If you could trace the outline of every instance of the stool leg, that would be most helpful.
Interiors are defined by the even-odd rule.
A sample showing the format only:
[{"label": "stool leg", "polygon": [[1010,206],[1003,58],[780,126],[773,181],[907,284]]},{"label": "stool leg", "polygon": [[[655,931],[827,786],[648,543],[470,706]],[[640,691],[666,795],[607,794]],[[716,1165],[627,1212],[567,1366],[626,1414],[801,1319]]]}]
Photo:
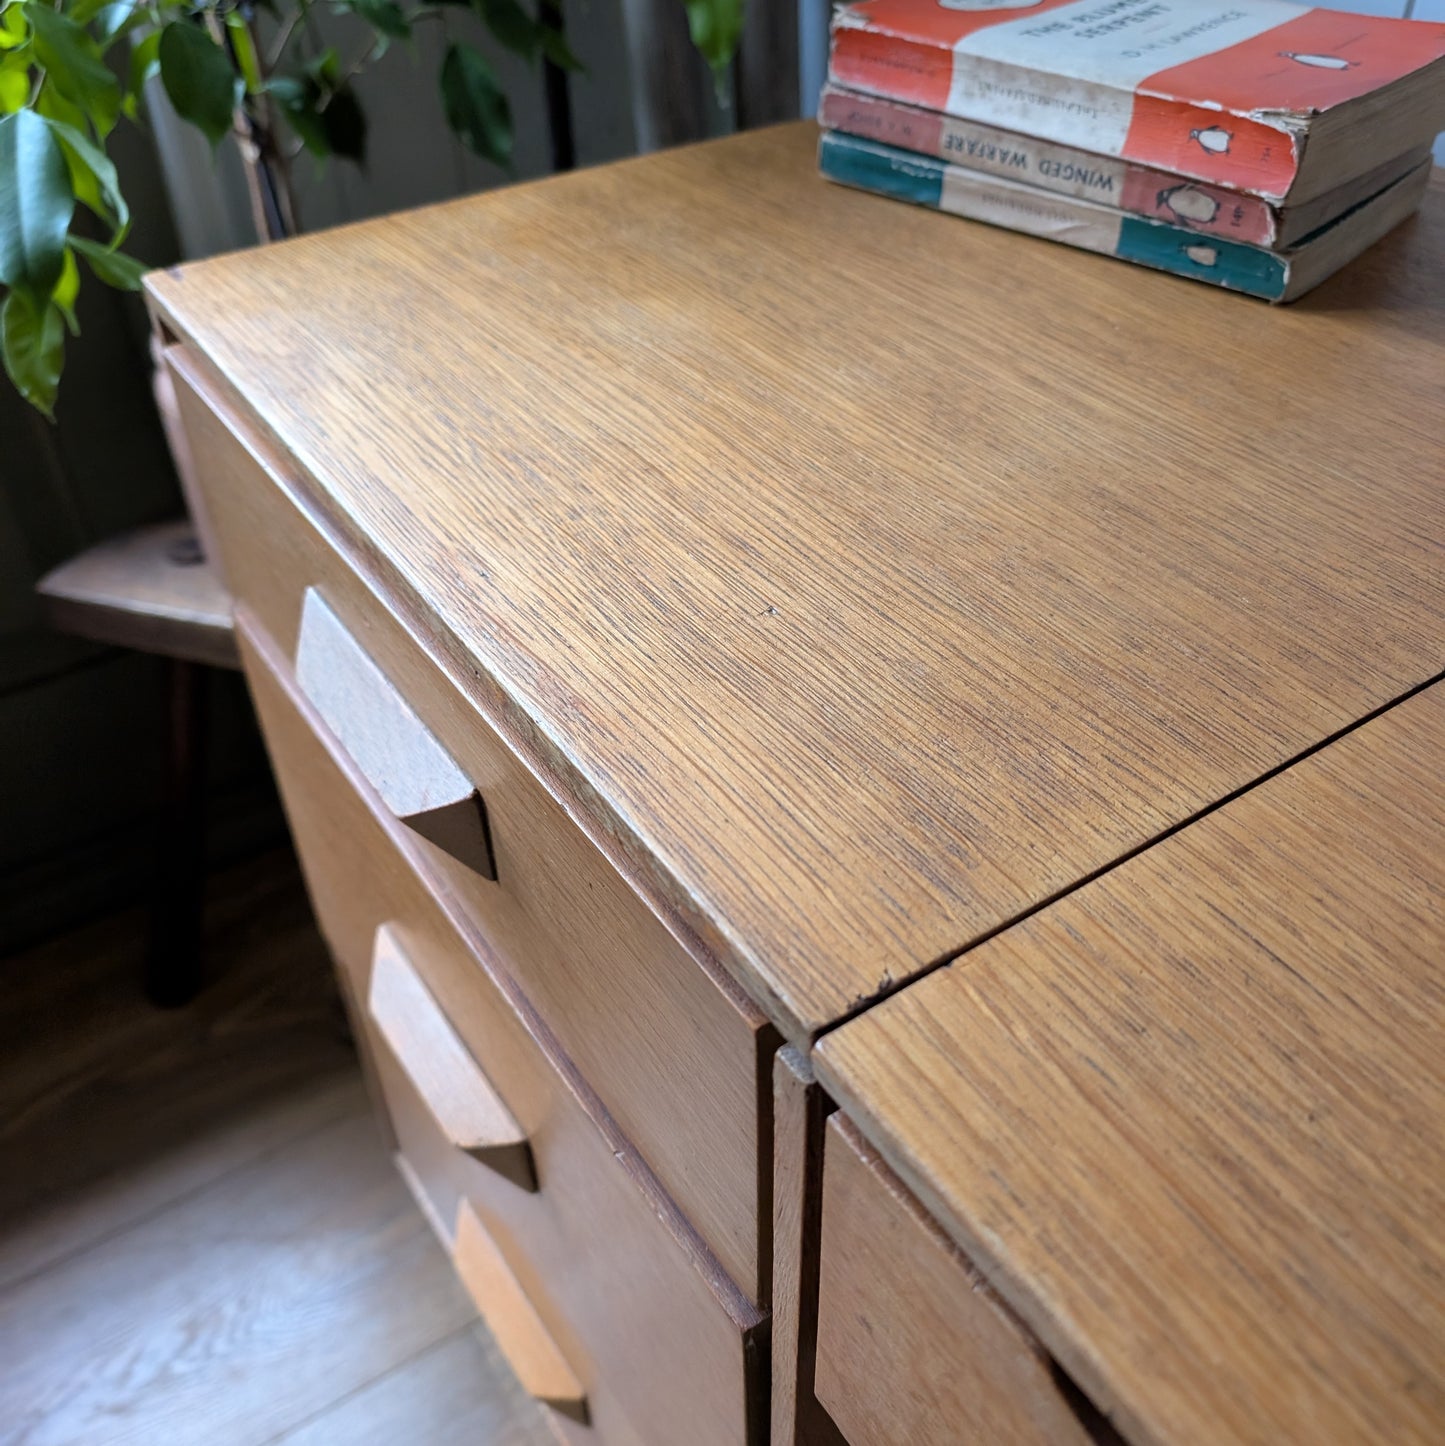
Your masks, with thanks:
[{"label": "stool leg", "polygon": [[201,986],[202,911],[205,875],[205,769],[208,722],[208,668],[199,664],[170,658],[167,662],[166,700],[167,712],[166,775],[156,852],[145,991],[152,1003],[165,1009],[189,1003]]}]

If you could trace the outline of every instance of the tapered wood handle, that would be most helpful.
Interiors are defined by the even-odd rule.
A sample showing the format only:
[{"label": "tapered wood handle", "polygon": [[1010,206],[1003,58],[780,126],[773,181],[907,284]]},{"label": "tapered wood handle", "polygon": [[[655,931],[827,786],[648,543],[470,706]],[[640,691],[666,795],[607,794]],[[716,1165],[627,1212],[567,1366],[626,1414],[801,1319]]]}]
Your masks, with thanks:
[{"label": "tapered wood handle", "polygon": [[383,925],[376,933],[367,1010],[382,1037],[448,1141],[528,1191],[537,1189],[531,1151],[525,1134],[443,1012],[412,963],[392,925]]},{"label": "tapered wood handle", "polygon": [[496,871],[485,804],[479,791],[314,587],[305,592],[296,658],[297,682],[340,744],[396,818],[476,872],[494,880]]},{"label": "tapered wood handle", "polygon": [[454,1251],[454,1266],[502,1352],[525,1389],[538,1400],[586,1425],[588,1418],[585,1390],[473,1208],[464,1199],[458,1207]]}]

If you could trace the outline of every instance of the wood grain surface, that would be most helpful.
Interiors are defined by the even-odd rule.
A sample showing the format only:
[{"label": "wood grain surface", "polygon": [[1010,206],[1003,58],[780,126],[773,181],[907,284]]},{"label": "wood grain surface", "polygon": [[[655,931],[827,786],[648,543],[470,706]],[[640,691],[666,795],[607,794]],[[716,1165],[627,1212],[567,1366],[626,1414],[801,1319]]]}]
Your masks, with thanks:
[{"label": "wood grain surface", "polygon": [[139,985],[147,938],[145,910],[108,917],[3,962],[5,988],[0,998],[0,1290],[55,1266],[209,1186],[234,1169],[357,1110],[353,1054],[341,1034],[326,953],[310,915],[293,858],[271,855],[218,876],[207,893],[204,944],[215,979],[191,1007],[160,1012],[147,1002]]},{"label": "wood grain surface", "polygon": [[461,1201],[475,1210],[585,1389],[593,1434],[565,1419],[552,1422],[567,1440],[599,1439],[609,1443],[696,1442],[698,1446],[756,1446],[766,1393],[765,1317],[732,1282],[567,1058],[457,901],[418,871],[413,835],[389,816],[349,760],[329,751],[282,656],[243,604],[238,610],[238,634],[248,675],[321,925],[358,997],[366,998],[375,932],[383,923],[402,946],[451,1026],[478,1062],[531,1143],[537,1190],[526,1190],[452,1146],[388,1050],[372,1049],[383,1094],[416,1190],[442,1236],[450,1239]]},{"label": "wood grain surface", "polygon": [[529,1394],[550,1408],[587,1423],[585,1391],[481,1221],[465,1201],[459,1206],[454,1233],[453,1263],[508,1362]]},{"label": "wood grain surface", "polygon": [[833,1114],[826,1129],[815,1375],[817,1398],[854,1446],[1099,1446],[1074,1413],[1064,1388],[1055,1380],[1048,1355],[842,1115]]},{"label": "wood grain surface", "polygon": [[[533,1402],[509,1376],[508,1368],[483,1327],[459,1332],[343,1399],[337,1405],[276,1440],[273,1446],[395,1446],[395,1442],[424,1439],[426,1446],[556,1446],[556,1439]],[[512,1388],[503,1391],[498,1383],[505,1382]]]},{"label": "wood grain surface", "polygon": [[771,1330],[772,1389],[770,1446],[843,1446],[836,1426],[813,1393],[818,1289],[818,1236],[822,1202],[824,1127],[831,1102],[814,1079],[806,1057],[792,1045],[778,1049],[774,1064],[773,1299]]},{"label": "wood grain surface", "polygon": [[[440,668],[422,617],[407,615],[373,591],[367,555],[343,552],[328,524],[294,492],[293,468],[229,407],[214,376],[189,347],[176,346],[170,354],[181,412],[204,465],[199,469],[236,595],[284,654],[277,665],[289,673],[298,648],[305,593],[314,585],[396,690],[483,794],[499,877],[488,881],[410,832],[414,863],[460,902],[592,1087],[739,1286],[759,1305],[767,1300],[769,1187],[767,1107],[776,1030],[675,917],[666,924],[635,891],[628,859],[609,860],[579,824],[581,812],[558,803],[555,777],[533,775],[465,695],[474,668]],[[369,957],[371,936],[356,938],[352,912],[341,908],[327,928],[341,958]],[[320,849],[355,854],[353,843],[328,824]],[[327,729],[304,698],[313,728]]]},{"label": "wood grain surface", "polygon": [[660,908],[678,912],[798,1041],[1435,674],[1445,648],[1439,356],[1445,333],[1445,196],[1299,305],[1281,310],[1090,255],[826,185],[815,177],[811,123],[654,155],[151,276],[147,285],[161,321],[207,356],[297,465],[309,494],[370,559],[388,593],[420,609],[478,705],[635,871]]},{"label": "wood grain surface", "polygon": [[195,527],[186,519],[141,527],[100,543],[53,569],[37,583],[50,623],[59,630],[121,646],[226,668],[240,667],[231,622],[231,599],[214,566],[194,550]]},{"label": "wood grain surface", "polygon": [[496,879],[484,803],[471,781],[313,587],[305,593],[294,665],[298,684],[354,762],[397,819],[487,879]]},{"label": "wood grain surface", "polygon": [[377,932],[371,968],[368,1004],[370,1020],[422,1099],[449,1143],[526,1189],[535,1189],[535,1174],[525,1134],[420,977],[395,932],[384,924]]},{"label": "wood grain surface", "polygon": [[438,1446],[537,1446],[551,1438],[536,1407],[472,1323],[473,1312],[443,1250],[430,1240],[387,1160],[342,1030],[326,952],[311,920],[293,858],[280,853],[215,876],[208,891],[206,946],[216,977],[186,1010],[156,1011],[137,985],[146,936],[143,912],[105,919],[3,964],[7,986],[0,1007],[0,1435],[6,1446],[192,1446],[273,1446],[277,1442],[356,1446],[399,1437],[372,1433],[379,1421],[405,1419],[404,1438]]},{"label": "wood grain surface", "polygon": [[69,1260],[57,1270],[13,1288],[0,1299],[0,1412],[5,1440],[45,1446],[84,1442],[131,1443],[214,1441],[258,1446],[464,1326],[470,1313],[443,1257],[380,1150],[357,1083],[352,1114],[227,1177],[225,1189],[204,1191],[136,1226],[115,1246]]},{"label": "wood grain surface", "polygon": [[1445,840],[1445,685],[1433,686],[824,1038],[813,1058],[821,1080],[1080,1383],[1136,1443],[1436,1443],[1445,1438]]}]

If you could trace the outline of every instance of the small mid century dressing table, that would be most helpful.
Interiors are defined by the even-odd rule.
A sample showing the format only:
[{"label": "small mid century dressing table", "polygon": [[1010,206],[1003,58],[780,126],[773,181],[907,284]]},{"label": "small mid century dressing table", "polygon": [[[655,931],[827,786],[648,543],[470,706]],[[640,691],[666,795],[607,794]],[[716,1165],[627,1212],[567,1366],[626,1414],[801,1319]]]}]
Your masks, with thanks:
[{"label": "small mid century dressing table", "polygon": [[748,1443],[1424,1442],[1445,1437],[1445,784],[1445,196],[1300,305],[1279,310],[1081,253],[831,187],[814,177],[815,128],[803,123],[651,156],[153,275],[148,290],[236,617],[242,655],[312,893],[404,1173],[506,1355],[563,1440],[667,1446]]}]

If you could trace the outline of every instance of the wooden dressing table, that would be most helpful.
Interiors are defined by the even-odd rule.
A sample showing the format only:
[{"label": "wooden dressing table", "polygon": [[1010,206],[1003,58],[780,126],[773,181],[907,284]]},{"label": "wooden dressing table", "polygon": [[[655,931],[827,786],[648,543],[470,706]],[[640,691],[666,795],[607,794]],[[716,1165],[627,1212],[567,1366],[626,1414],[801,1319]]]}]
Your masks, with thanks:
[{"label": "wooden dressing table", "polygon": [[[1354,1440],[1361,1423],[1444,1424],[1439,1335],[1377,1369],[1333,1373],[1305,1301],[1338,1305],[1331,1348],[1391,1351],[1441,1309],[1439,1214],[1339,1213],[1310,1143],[1383,1161],[1425,1201],[1440,1182],[1438,1022],[1443,839],[1427,692],[1445,661],[1445,197],[1299,306],[1281,311],[1058,247],[830,187],[813,175],[814,128],[804,123],[643,158],[153,275],[148,292],[236,613],[244,660],[312,892],[405,1173],[507,1355],[564,1440],[658,1443],[1149,1441]],[[1275,1130],[1254,1108],[1293,1111],[1309,1062],[1288,1038],[1317,1017],[1284,998],[1291,957],[1260,974],[1233,948],[1265,895],[1277,928],[1343,950],[1326,989],[1407,1002],[1323,1053],[1341,1092],[1358,1066],[1381,1101],[1405,1058],[1424,1070],[1406,1108]],[[1216,1024],[1256,1028],[1252,1050],[1198,1038],[1175,1062],[1163,1045],[1182,986],[1162,961],[1217,993]],[[1249,1208],[1226,1191],[1184,1273],[1164,1205],[1249,1168]],[[1414,839],[1411,868],[1362,873],[1333,914],[1322,890],[1371,847],[1349,819]],[[1412,1294],[1356,1293],[1323,1241],[1347,1226],[1355,1260],[1417,1278]],[[1099,1095],[1079,1082],[1098,1040],[1121,1055]],[[1091,973],[1070,940],[1120,913]],[[1265,1355],[1198,1354],[1256,1339],[1262,1300],[1274,1311]],[[1228,1110],[1204,1084],[1246,1067]],[[1387,762],[1349,782],[1382,729]],[[1377,921],[1410,915],[1409,950]]]}]

